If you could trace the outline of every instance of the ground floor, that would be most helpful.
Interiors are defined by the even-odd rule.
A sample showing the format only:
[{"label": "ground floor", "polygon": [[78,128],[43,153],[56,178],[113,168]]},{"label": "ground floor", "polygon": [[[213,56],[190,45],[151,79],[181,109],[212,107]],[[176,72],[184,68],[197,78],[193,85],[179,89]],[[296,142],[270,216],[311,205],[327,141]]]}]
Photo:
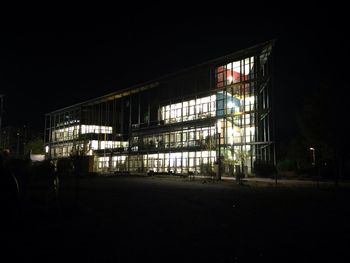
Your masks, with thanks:
[{"label": "ground floor", "polygon": [[246,174],[253,172],[250,160],[243,163],[236,161],[227,161],[223,156],[220,161],[217,154],[217,151],[209,150],[203,150],[201,151],[189,151],[173,152],[141,153],[129,155],[118,155],[112,156],[108,154],[105,154],[101,156],[95,156],[94,161],[95,172],[102,172],[124,171],[135,172],[151,172],[149,171],[164,173],[185,174],[189,173],[207,175],[212,175],[218,172],[219,163],[221,163],[221,174],[228,176],[234,176],[234,172],[242,171]]}]

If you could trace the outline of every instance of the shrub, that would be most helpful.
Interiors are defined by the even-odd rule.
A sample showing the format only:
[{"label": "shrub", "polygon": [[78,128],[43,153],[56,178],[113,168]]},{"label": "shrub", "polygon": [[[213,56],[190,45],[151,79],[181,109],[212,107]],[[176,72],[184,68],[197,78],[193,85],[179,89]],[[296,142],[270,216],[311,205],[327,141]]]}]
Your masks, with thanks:
[{"label": "shrub", "polygon": [[72,159],[66,158],[61,158],[63,159],[58,159],[57,164],[57,172],[62,176],[71,175],[73,172],[73,164],[71,160]]},{"label": "shrub", "polygon": [[215,174],[215,172],[214,172],[211,164],[206,164],[202,163],[200,167],[200,172],[202,175],[209,176],[214,176]]},{"label": "shrub", "polygon": [[283,159],[278,162],[276,167],[278,172],[294,171],[296,167],[295,162],[289,159]]},{"label": "shrub", "polygon": [[276,170],[274,165],[268,162],[264,161],[256,161],[254,165],[254,173],[259,177],[271,177],[275,174]]}]

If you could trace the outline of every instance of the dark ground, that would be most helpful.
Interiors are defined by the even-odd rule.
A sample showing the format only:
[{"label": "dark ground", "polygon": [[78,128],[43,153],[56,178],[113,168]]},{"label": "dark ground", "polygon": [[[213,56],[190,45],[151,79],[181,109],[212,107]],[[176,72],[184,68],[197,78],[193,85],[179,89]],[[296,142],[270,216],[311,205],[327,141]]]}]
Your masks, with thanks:
[{"label": "dark ground", "polygon": [[17,219],[4,226],[2,238],[2,256],[10,255],[9,263],[15,260],[22,262],[53,261],[108,262],[233,262],[349,262],[350,206],[349,208],[350,193],[344,188],[325,187],[320,189],[313,187],[281,187],[250,185],[237,186],[234,182],[190,181],[182,178],[124,177],[107,177],[82,178],[80,182],[78,202],[76,202],[73,179],[62,179],[61,192],[61,214],[56,211],[53,194],[48,194],[43,185],[33,183]]}]

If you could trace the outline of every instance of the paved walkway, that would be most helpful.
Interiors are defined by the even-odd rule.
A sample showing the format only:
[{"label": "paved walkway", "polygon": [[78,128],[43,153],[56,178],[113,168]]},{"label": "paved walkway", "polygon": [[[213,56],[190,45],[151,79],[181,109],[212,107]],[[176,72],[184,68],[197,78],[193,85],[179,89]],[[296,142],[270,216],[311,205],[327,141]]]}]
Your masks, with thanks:
[{"label": "paved walkway", "polygon": [[[310,186],[312,185],[316,185],[333,186],[336,184],[335,181],[327,180],[329,181],[322,180],[318,181],[316,180],[287,179],[277,179],[277,183],[277,184],[282,185],[301,185],[299,186],[306,185]],[[265,178],[253,177],[249,177],[247,178],[242,178],[243,182],[272,184],[276,184],[276,180],[273,178]],[[350,188],[350,181],[339,181],[339,185],[342,186],[349,186]],[[227,177],[223,176],[222,180],[230,181],[234,181],[237,179],[234,177]],[[207,178],[209,177],[197,175],[196,174],[195,178]]]},{"label": "paved walkway", "polygon": [[[319,180],[321,181],[315,180],[310,180],[304,179],[306,180],[298,179],[277,179],[277,183],[278,185],[293,186],[324,186],[335,187],[337,183],[333,180]],[[261,183],[270,184],[268,185],[276,184],[276,180],[272,178],[261,178],[251,177],[249,178],[244,178],[242,182],[246,182],[257,183],[257,184]],[[348,180],[342,180],[338,182],[338,186],[341,187],[349,187],[350,189],[350,181]],[[232,180],[236,178],[230,178]]]},{"label": "paved walkway", "polygon": [[[326,186],[334,186],[336,185],[335,181],[331,180],[323,180],[317,181],[319,180],[301,179],[279,179],[278,177],[277,182],[278,185],[303,186],[315,186],[319,185]],[[248,183],[265,184],[272,185],[276,184],[275,178],[247,177],[249,178],[242,178],[242,181]],[[187,174],[184,176],[176,175],[178,176],[163,174],[165,175],[153,175],[155,176],[184,177],[198,179],[202,179],[215,180],[215,177],[212,177],[200,175],[188,176]],[[337,185],[344,187],[350,187],[350,180],[341,180]],[[222,181],[236,181],[235,177],[222,176]],[[147,173],[139,173],[134,175],[147,176]],[[104,174],[107,176],[114,176],[117,174]]]}]

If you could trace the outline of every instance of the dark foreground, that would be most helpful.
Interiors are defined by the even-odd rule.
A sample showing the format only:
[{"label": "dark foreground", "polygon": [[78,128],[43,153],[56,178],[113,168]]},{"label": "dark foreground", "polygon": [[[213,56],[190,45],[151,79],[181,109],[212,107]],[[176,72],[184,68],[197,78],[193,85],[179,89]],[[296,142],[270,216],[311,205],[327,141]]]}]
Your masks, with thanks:
[{"label": "dark foreground", "polygon": [[10,256],[8,263],[18,259],[22,262],[61,262],[69,261],[86,262],[270,262],[349,262],[350,226],[350,194],[344,189],[305,187],[284,187],[238,186],[231,182],[204,182],[200,180],[192,182],[185,179],[130,177],[97,177],[80,179],[78,195],[73,179],[62,179],[59,210],[54,200],[54,195],[43,190],[40,184],[33,185],[15,218],[10,223],[2,225],[2,257]]}]

